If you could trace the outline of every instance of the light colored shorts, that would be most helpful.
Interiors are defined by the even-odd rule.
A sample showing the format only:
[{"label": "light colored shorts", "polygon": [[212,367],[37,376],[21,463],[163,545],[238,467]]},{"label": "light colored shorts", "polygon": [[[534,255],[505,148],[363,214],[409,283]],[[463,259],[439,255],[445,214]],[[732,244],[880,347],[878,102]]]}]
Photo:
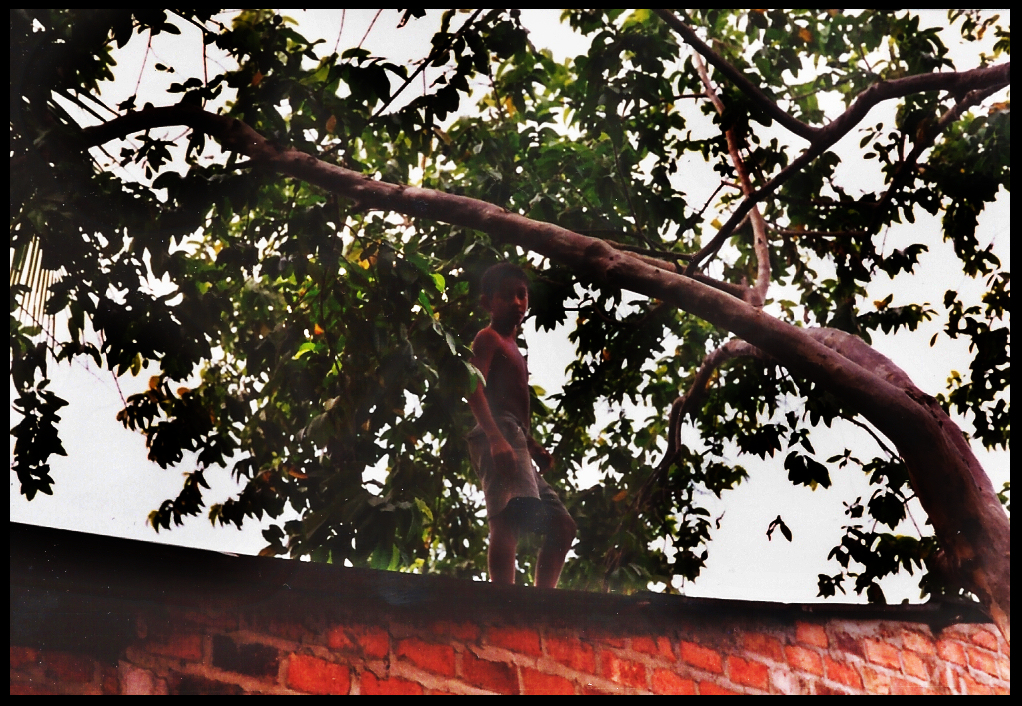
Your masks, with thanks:
[{"label": "light colored shorts", "polygon": [[498,473],[494,466],[488,440],[482,428],[477,425],[467,436],[471,463],[480,480],[486,503],[488,519],[507,511],[518,516],[519,526],[528,531],[543,532],[551,514],[568,514],[556,492],[537,472],[530,457],[526,434],[521,422],[511,414],[503,414],[494,418],[498,428],[513,450],[517,461],[515,472],[508,477]]}]

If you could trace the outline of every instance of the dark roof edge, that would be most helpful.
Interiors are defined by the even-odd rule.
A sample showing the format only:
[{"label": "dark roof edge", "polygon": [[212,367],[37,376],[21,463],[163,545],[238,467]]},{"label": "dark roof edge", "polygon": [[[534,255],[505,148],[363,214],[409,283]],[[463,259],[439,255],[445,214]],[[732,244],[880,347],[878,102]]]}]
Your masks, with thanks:
[{"label": "dark roof edge", "polygon": [[877,605],[826,603],[798,604],[690,597],[652,593],[623,595],[496,585],[441,576],[369,570],[266,557],[243,556],[22,524],[10,523],[10,571],[12,612],[16,611],[15,596],[74,595],[89,601],[162,603],[184,606],[199,605],[213,597],[227,598],[244,606],[264,606],[270,610],[327,610],[361,614],[386,612],[431,619],[518,621],[533,620],[598,627],[602,629],[667,629],[680,621],[722,618],[726,615],[770,622],[835,618],[919,622],[938,628],[954,623],[990,623],[982,606],[976,603],[936,601],[923,604]]}]

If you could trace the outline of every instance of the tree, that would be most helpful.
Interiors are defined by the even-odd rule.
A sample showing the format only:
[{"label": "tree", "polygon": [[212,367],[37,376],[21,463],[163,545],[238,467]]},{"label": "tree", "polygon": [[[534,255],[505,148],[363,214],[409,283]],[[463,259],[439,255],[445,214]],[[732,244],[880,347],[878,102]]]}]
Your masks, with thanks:
[{"label": "tree", "polygon": [[[1007,446],[1009,438],[1009,271],[975,238],[977,216],[1009,182],[1009,103],[992,101],[1011,81],[1007,61],[955,72],[940,37],[910,14],[819,12],[568,11],[568,25],[593,38],[589,53],[563,65],[531,45],[515,11],[446,12],[425,61],[412,70],[357,47],[329,54],[270,11],[243,11],[224,25],[212,11],[27,11],[11,13],[11,270],[55,273],[48,286],[12,285],[11,308],[67,317],[67,336],[11,315],[12,376],[18,396],[14,469],[27,496],[52,490],[46,459],[62,450],[55,425],[63,402],[46,388],[46,359],[89,355],[119,374],[157,362],[148,392],[129,398],[118,419],[145,434],[150,458],[165,467],[196,458],[180,495],[149,515],[157,530],[201,511],[206,475],[219,466],[247,481],[240,495],[210,506],[210,521],[231,524],[292,508],[301,516],[267,532],[267,553],[474,576],[485,566],[480,506],[465,489],[471,481],[463,436],[472,422],[464,397],[479,382],[465,345],[483,322],[475,307],[477,274],[500,257],[525,261],[534,280],[533,309],[539,327],[569,326],[578,353],[562,395],[535,399],[537,437],[552,448],[581,537],[564,577],[572,585],[629,590],[678,576],[695,579],[703,564],[712,524],[695,491],[724,492],[746,476],[724,451],[780,457],[794,484],[828,487],[830,467],[861,466],[878,489],[867,502],[849,502],[847,534],[832,553],[839,573],[820,577],[820,594],[831,595],[845,582],[881,601],[878,577],[925,566],[924,592],[974,593],[1008,637],[1010,622],[1010,527],[998,497],[949,411],[965,414],[985,447]],[[919,302],[863,301],[867,282],[913,271],[926,242],[887,252],[884,234],[920,211],[937,214],[966,276],[986,278],[982,302],[962,301],[949,289],[942,314]],[[104,104],[99,89],[113,74],[112,47],[197,28],[202,38],[202,75],[181,75],[162,105]],[[974,353],[968,375],[934,398],[870,345],[871,332],[910,332],[933,316],[944,316],[946,336],[969,338]],[[868,427],[887,452],[864,462],[852,454],[817,461],[809,432],[843,419]],[[860,193],[842,184],[835,144],[855,129],[879,167],[875,191]],[[719,173],[720,198],[704,205],[686,200],[684,165],[697,156]],[[997,33],[996,55],[1010,53],[1010,31],[974,12],[949,13],[966,40]],[[598,402],[643,401],[658,412],[644,422],[622,414],[591,439]],[[928,515],[935,536],[907,537],[876,529],[898,527],[913,493]],[[599,469],[605,482],[584,490],[572,489],[583,461]],[[897,102],[894,121],[860,128],[872,107]],[[684,445],[679,428],[691,419],[704,446]],[[481,92],[477,111],[452,122],[447,118]],[[441,76],[411,97],[426,66]],[[116,168],[135,163],[144,173],[131,180]],[[714,130],[700,134],[700,113],[713,115]],[[364,474],[381,463],[388,469],[382,482]],[[399,22],[418,22],[422,11],[407,10]],[[170,292],[157,294],[152,281],[170,282]],[[791,535],[780,516],[770,528]],[[206,57],[223,54],[221,73]]]}]

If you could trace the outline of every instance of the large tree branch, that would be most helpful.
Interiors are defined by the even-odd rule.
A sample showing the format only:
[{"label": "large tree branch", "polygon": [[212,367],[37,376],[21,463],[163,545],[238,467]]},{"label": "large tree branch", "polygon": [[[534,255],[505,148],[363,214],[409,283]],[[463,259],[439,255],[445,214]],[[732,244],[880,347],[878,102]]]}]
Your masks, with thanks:
[{"label": "large tree branch", "polygon": [[299,179],[352,200],[367,208],[380,209],[482,231],[496,239],[543,255],[602,285],[627,289],[668,303],[735,334],[797,374],[826,388],[869,421],[892,441],[906,461],[912,484],[942,544],[960,571],[962,583],[981,597],[1008,638],[1010,627],[1010,546],[1010,526],[989,481],[956,426],[933,399],[907,383],[896,366],[857,338],[829,331],[825,339],[777,319],[735,297],[622,252],[603,242],[548,223],[537,222],[473,198],[378,181],[297,151],[277,147],[240,121],[206,112],[196,106],[180,105],[141,111],[83,131],[84,144],[91,146],[144,129],[173,124],[187,125],[212,135],[226,148],[245,154],[263,167]]}]

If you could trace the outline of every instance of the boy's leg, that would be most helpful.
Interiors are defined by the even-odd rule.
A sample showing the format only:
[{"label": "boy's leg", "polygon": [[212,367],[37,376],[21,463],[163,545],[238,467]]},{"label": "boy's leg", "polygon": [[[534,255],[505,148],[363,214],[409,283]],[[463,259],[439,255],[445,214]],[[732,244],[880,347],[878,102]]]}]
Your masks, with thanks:
[{"label": "boy's leg", "polygon": [[537,559],[535,578],[535,586],[545,588],[555,588],[564,564],[566,556],[575,538],[577,529],[576,524],[553,489],[540,478],[540,494],[547,512],[547,527]]},{"label": "boy's leg", "polygon": [[488,565],[491,583],[514,584],[515,580],[515,565],[519,531],[517,520],[509,513],[503,512],[489,519],[489,536]]}]

